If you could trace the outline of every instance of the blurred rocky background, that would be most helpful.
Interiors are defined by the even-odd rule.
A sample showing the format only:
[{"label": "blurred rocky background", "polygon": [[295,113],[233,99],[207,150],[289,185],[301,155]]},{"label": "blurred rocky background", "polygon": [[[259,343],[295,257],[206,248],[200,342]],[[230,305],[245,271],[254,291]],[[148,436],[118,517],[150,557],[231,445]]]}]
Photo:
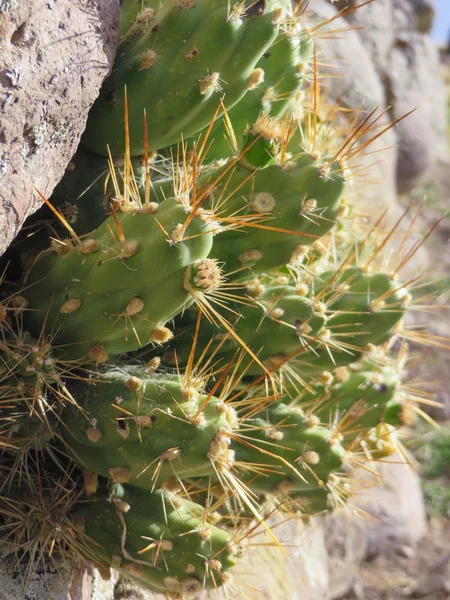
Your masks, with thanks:
[{"label": "blurred rocky background", "polygon": [[[416,428],[410,448],[418,462],[417,469],[396,455],[376,473],[360,473],[361,493],[350,510],[324,518],[281,525],[276,532],[291,556],[291,561],[256,537],[252,556],[236,575],[244,598],[275,600],[397,600],[403,597],[437,600],[450,599],[450,428],[444,422],[450,418],[450,394],[447,387],[449,362],[445,352],[432,349],[418,353],[409,376],[428,383],[444,408],[433,410],[432,417],[443,423],[440,432],[425,423]],[[440,55],[430,33],[436,9],[432,0],[375,0],[352,12],[357,0],[313,0],[307,10],[312,26],[328,19],[328,23],[316,31],[318,64],[327,78],[331,101],[359,112],[361,119],[376,108],[384,112],[379,131],[411,110],[417,110],[380,138],[364,158],[367,186],[360,203],[377,215],[389,204],[393,220],[410,202],[424,203],[417,227],[422,233],[440,218],[444,218],[410,267],[418,272],[425,271],[435,279],[428,290],[438,296],[439,305],[450,302],[450,222],[445,216],[450,200],[449,125],[450,58],[444,47]],[[72,155],[85,125],[88,110],[113,62],[116,41],[119,0],[0,0],[0,254],[7,248],[26,218],[41,205],[33,192],[33,185],[49,198]],[[70,586],[52,565],[30,577],[26,600],[156,600],[155,596],[132,589],[115,580],[108,582],[82,568],[74,570]],[[14,567],[6,547],[0,551],[0,600],[23,600],[21,567]],[[435,336],[450,336],[450,313],[444,309],[416,323],[427,324]]]}]

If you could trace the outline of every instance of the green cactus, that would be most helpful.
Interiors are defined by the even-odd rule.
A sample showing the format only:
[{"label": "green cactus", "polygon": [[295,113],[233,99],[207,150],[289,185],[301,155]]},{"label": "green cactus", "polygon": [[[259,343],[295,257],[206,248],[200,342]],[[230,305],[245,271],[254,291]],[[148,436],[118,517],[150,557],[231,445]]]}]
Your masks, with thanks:
[{"label": "green cactus", "polygon": [[[220,162],[229,157],[238,155],[248,148],[242,160],[247,165],[258,167],[264,166],[272,160],[273,146],[279,139],[282,123],[276,120],[291,112],[295,105],[296,94],[300,92],[303,81],[303,75],[312,52],[312,41],[305,30],[296,25],[287,31],[280,31],[276,40],[258,62],[256,68],[264,72],[264,79],[262,83],[249,91],[227,114],[227,118],[218,118],[207,135],[202,135],[200,144],[197,139],[186,140],[186,148],[188,152],[192,150],[195,144],[199,147],[205,141],[206,149],[201,159],[203,163]],[[172,156],[177,157],[177,149],[172,147],[168,153]],[[254,139],[260,136],[259,141]]]},{"label": "green cactus", "polygon": [[107,144],[113,156],[125,156],[123,129],[125,85],[128,99],[128,112],[131,156],[144,154],[143,117],[145,107],[147,112],[148,139],[150,149],[163,148],[192,136],[205,127],[214,116],[224,92],[226,105],[229,109],[262,80],[263,74],[255,69],[255,65],[276,38],[279,23],[284,16],[283,3],[272,0],[264,3],[244,2],[232,6],[221,0],[199,0],[192,2],[169,0],[163,4],[155,3],[153,14],[135,23],[121,40],[112,74],[104,84],[99,97],[90,112],[83,143],[89,150],[105,155]]},{"label": "green cactus", "polygon": [[[326,317],[324,313],[316,310],[314,304],[309,298],[299,295],[294,285],[264,285],[258,282],[250,282],[243,292],[236,294],[237,301],[228,308],[237,314],[229,316],[232,322],[233,330],[263,362],[278,354],[292,355],[317,346],[317,340],[326,324]],[[222,364],[228,363],[239,349],[241,344],[237,338],[223,328],[218,329],[214,323],[205,322],[197,335],[196,352],[199,357],[213,338],[217,342],[210,348],[215,351]],[[177,336],[170,345],[176,352],[179,364],[186,364],[192,348],[195,329],[195,321],[193,311],[189,311],[177,321]],[[254,362],[249,366],[250,356],[239,365],[239,369],[249,374],[259,372],[261,366]],[[259,294],[254,300],[247,293]]]},{"label": "green cactus", "polygon": [[[240,439],[238,434],[230,447],[235,453],[234,467],[240,480],[253,492],[285,497],[298,502],[303,512],[311,514],[329,508],[331,499],[329,483],[342,471],[346,452],[340,443],[338,435],[334,436],[328,428],[319,424],[319,419],[307,416],[299,407],[289,407],[281,403],[273,403],[255,416],[241,421]],[[209,487],[203,480],[198,484],[202,488]],[[220,488],[213,491],[220,495]]]},{"label": "green cactus", "polygon": [[221,283],[221,273],[216,263],[206,259],[211,249],[212,237],[210,226],[196,217],[188,221],[184,208],[169,198],[147,213],[145,205],[139,213],[131,212],[110,217],[86,239],[75,245],[62,245],[41,254],[32,266],[26,280],[25,295],[30,304],[23,318],[31,331],[38,335],[43,330],[47,333],[53,332],[55,344],[64,345],[64,355],[76,359],[88,356],[95,362],[104,362],[109,355],[116,355],[144,346],[150,342],[159,343],[170,338],[172,333],[164,326],[168,321],[191,304],[196,293],[202,293]]},{"label": "green cactus", "polygon": [[73,394],[80,399],[83,411],[65,410],[62,415],[64,426],[62,432],[68,446],[82,469],[111,478],[120,483],[125,482],[148,489],[175,475],[180,478],[210,475],[227,463],[229,433],[238,421],[231,408],[213,396],[208,396],[189,384],[183,384],[179,376],[149,374],[145,368],[128,368],[121,370],[112,370],[93,378],[90,384],[78,385]]},{"label": "green cactus", "polygon": [[[398,337],[409,336],[399,324],[412,298],[396,274],[419,247],[417,241],[407,250],[408,227],[395,258],[383,252],[396,229],[383,234],[382,218],[370,230],[347,194],[348,184],[357,184],[354,158],[379,136],[379,118],[372,114],[346,131],[347,112],[323,104],[315,57],[312,89],[305,76],[319,24],[310,33],[288,0],[122,0],[120,41],[113,70],[91,112],[82,144],[50,202],[68,221],[71,239],[57,239],[61,226],[53,227],[51,247],[37,245],[48,229],[27,229],[20,259],[27,271],[18,275],[10,264],[0,276],[0,540],[11,542],[19,560],[85,558],[106,577],[112,568],[142,587],[178,600],[227,584],[241,542],[276,511],[307,516],[345,505],[351,495],[355,469],[401,450],[396,431],[422,412],[415,402],[434,403],[409,386],[400,385],[407,352],[402,344],[395,360],[391,354]],[[222,514],[226,529],[216,526]]]},{"label": "green cactus", "polygon": [[[322,273],[309,287],[301,283],[296,284],[286,276],[268,278],[268,282],[263,278],[251,280],[245,289],[247,296],[240,292],[240,300],[231,307],[235,314],[233,318],[233,330],[271,371],[276,371],[285,363],[297,373],[300,381],[321,379],[321,373],[358,361],[368,344],[382,344],[392,336],[395,327],[402,317],[410,297],[405,288],[397,281],[382,273],[364,273],[356,267],[348,267],[337,272],[333,270]],[[196,351],[199,356],[207,346],[215,352],[215,357],[225,364],[230,360],[239,348],[240,342],[232,333],[211,323],[205,323],[197,336]],[[195,331],[194,320],[187,314],[178,320],[178,335],[171,343],[171,352],[167,352],[163,358],[170,363],[174,349],[180,364],[185,364],[190,352]],[[249,358],[241,362],[238,368],[248,375],[261,373],[261,363],[251,362]],[[270,285],[280,280],[284,281],[282,285]],[[217,341],[216,345],[210,346],[213,338]],[[253,301],[249,294],[256,296]]]},{"label": "green cactus", "polygon": [[251,278],[253,274],[271,271],[298,259],[299,254],[304,252],[304,246],[313,243],[331,229],[339,216],[341,200],[345,185],[339,165],[325,165],[321,166],[308,157],[297,165],[293,162],[288,169],[272,165],[253,174],[241,166],[236,166],[231,177],[224,178],[217,190],[213,190],[211,204],[219,215],[224,231],[216,236],[211,256],[225,262],[229,273],[236,272],[235,278]]},{"label": "green cactus", "polygon": [[[111,206],[117,205],[117,194],[109,168],[109,159],[89,152],[80,147],[67,167],[63,178],[56,187],[50,200],[52,205],[59,210],[68,223],[79,236],[90,232],[97,228],[111,213]],[[133,184],[138,188],[143,188],[145,184],[145,169],[139,158],[133,158],[130,163],[133,173]],[[124,159],[114,159],[115,173],[120,189],[124,189]],[[67,235],[66,231],[61,226],[57,229]]]},{"label": "green cactus", "polygon": [[339,367],[330,373],[330,378],[322,383],[318,382],[311,392],[288,380],[283,382],[282,391],[282,401],[291,406],[299,406],[309,414],[314,414],[323,423],[331,427],[336,426],[347,442],[361,436],[365,436],[368,430],[375,428],[381,422],[391,423],[393,417],[389,416],[395,404],[402,402],[398,399],[398,390],[400,383],[400,375],[397,369],[392,366],[379,366],[366,360],[351,367]]},{"label": "green cactus", "polygon": [[229,580],[227,572],[235,563],[234,557],[235,551],[230,534],[214,525],[214,519],[206,513],[203,507],[185,499],[173,492],[162,489],[152,492],[126,485],[115,485],[109,499],[101,496],[81,506],[73,515],[74,528],[82,533],[86,556],[104,571],[114,568],[147,590],[164,593],[169,597],[185,598],[204,589],[211,589],[221,586]]},{"label": "green cactus", "polygon": [[0,452],[4,451],[15,454],[16,452],[26,450],[43,450],[47,444],[53,438],[52,427],[56,425],[56,420],[52,414],[43,417],[34,412],[30,414],[30,410],[25,402],[17,402],[7,403],[0,397]]}]

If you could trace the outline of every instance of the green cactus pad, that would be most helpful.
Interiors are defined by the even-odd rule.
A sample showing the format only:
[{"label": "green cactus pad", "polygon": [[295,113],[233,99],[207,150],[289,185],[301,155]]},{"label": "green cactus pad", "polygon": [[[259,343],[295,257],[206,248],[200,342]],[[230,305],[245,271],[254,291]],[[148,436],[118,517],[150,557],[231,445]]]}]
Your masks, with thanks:
[{"label": "green cactus pad", "polygon": [[[319,279],[314,282],[314,296],[316,303],[322,303],[322,310],[327,318],[327,336],[322,331],[321,342],[323,347],[311,352],[306,356],[295,357],[295,368],[303,377],[314,376],[325,370],[331,370],[336,367],[348,365],[359,360],[368,346],[382,344],[392,337],[398,324],[402,318],[411,296],[400,282],[385,273],[375,272],[364,272],[357,267],[349,267],[337,271],[328,271],[321,274]],[[283,356],[274,357],[276,362],[283,363]]]},{"label": "green cactus pad", "polygon": [[[302,166],[286,169],[273,165],[252,174],[242,166],[237,166],[231,177],[224,178],[224,184],[213,192],[212,206],[220,202],[220,207],[216,208],[224,225],[229,228],[215,237],[212,256],[226,263],[228,273],[237,270],[236,278],[250,278],[252,274],[266,272],[287,264],[297,257],[299,249],[314,242],[332,228],[335,223],[345,184],[338,165],[331,165],[326,168],[315,164],[312,159],[308,159],[308,164],[302,162]],[[246,221],[254,224],[246,227]]]},{"label": "green cactus pad", "polygon": [[[325,314],[315,311],[313,303],[308,299],[297,294],[294,285],[283,285],[265,286],[261,285],[262,293],[254,300],[240,292],[242,304],[237,302],[227,307],[235,313],[224,311],[224,315],[232,321],[233,330],[259,358],[263,362],[275,354],[293,355],[316,345],[315,340],[326,324]],[[196,340],[196,352],[199,357],[213,337],[216,341],[211,348],[223,365],[228,363],[240,348],[240,342],[230,333],[223,328],[218,329],[214,324],[205,320],[202,323]],[[194,317],[187,314],[180,319],[180,324],[177,328],[178,335],[170,345],[176,352],[179,364],[185,364],[190,354],[194,338],[195,324]],[[241,362],[235,368],[248,374],[261,372],[261,367],[255,362],[249,365],[250,357]],[[253,288],[251,282],[247,289]]]},{"label": "green cactus pad", "polygon": [[213,117],[223,96],[228,109],[242,98],[252,84],[252,74],[258,61],[275,39],[278,32],[278,23],[283,17],[282,3],[273,0],[255,5],[251,0],[234,6],[220,0],[198,0],[194,3],[169,0],[161,4],[155,2],[154,13],[150,18],[137,21],[122,39],[119,45],[112,74],[105,82],[99,97],[90,112],[83,143],[91,151],[105,155],[108,144],[113,156],[123,156],[125,152],[124,127],[124,101],[125,85],[128,101],[128,115],[132,156],[144,153],[143,117],[145,108],[147,113],[148,137],[150,149],[163,148],[192,136],[205,127]]},{"label": "green cactus pad", "polygon": [[75,411],[65,411],[62,416],[65,425],[63,432],[66,442],[81,467],[97,474],[148,489],[175,475],[181,478],[210,475],[227,462],[228,444],[228,434],[232,429],[235,417],[232,409],[213,396],[209,398],[191,386],[182,385],[179,376],[151,375],[144,367],[108,371],[99,378],[93,377],[93,384],[78,385],[74,393],[81,402],[86,414]]},{"label": "green cactus pad", "polygon": [[[270,150],[278,138],[276,126],[268,127],[270,123],[293,110],[295,106],[295,97],[301,88],[303,80],[303,73],[312,51],[312,40],[304,30],[297,27],[290,31],[281,31],[275,41],[256,65],[256,70],[264,80],[249,91],[228,113],[228,119],[218,118],[208,135],[206,143],[207,151],[203,159],[204,164],[219,161],[238,154],[249,148],[243,158],[244,163],[255,167],[267,164],[271,159]],[[191,151],[198,138],[186,141],[187,150]],[[177,156],[177,148],[172,148],[172,156]],[[227,122],[231,123],[232,131],[230,131]],[[256,136],[262,137],[255,143]]]},{"label": "green cactus pad", "polygon": [[[169,199],[160,204],[156,214],[130,212],[110,217],[81,244],[59,248],[42,253],[32,266],[27,278],[25,295],[30,304],[25,316],[26,324],[35,335],[52,334],[56,343],[64,346],[64,355],[74,358],[90,357],[93,361],[104,362],[110,354],[120,354],[144,346],[150,342],[160,343],[170,338],[171,332],[163,325],[193,302],[193,289],[185,286],[186,269],[197,261],[202,261],[210,252],[212,241],[209,225],[194,217],[184,226],[187,216],[182,206]],[[212,260],[207,263],[216,274],[219,269]]]},{"label": "green cactus pad", "polygon": [[[22,450],[43,450],[51,439],[53,435],[49,423],[49,417],[54,427],[55,421],[52,415],[46,415],[46,422],[36,413],[30,414],[30,410],[25,402],[9,402],[0,396],[0,452],[5,451],[9,453],[15,453]],[[2,391],[0,388],[0,395]]]},{"label": "green cactus pad", "polygon": [[162,489],[153,493],[130,486],[115,485],[109,499],[101,496],[81,506],[73,515],[74,528],[81,533],[81,551],[104,571],[113,568],[144,588],[158,593],[167,593],[168,597],[191,597],[192,593],[221,586],[227,580],[226,573],[235,563],[232,543],[229,534],[215,526],[209,518],[203,507]]},{"label": "green cactus pad", "polygon": [[378,423],[386,421],[386,415],[396,396],[400,380],[398,370],[390,366],[378,367],[365,360],[357,370],[344,367],[339,368],[330,373],[329,384],[322,385],[318,384],[313,394],[307,390],[298,391],[300,386],[296,386],[287,380],[283,386],[283,402],[300,407],[309,413],[318,417],[322,423],[331,426],[339,423],[339,430],[345,438],[346,442],[365,435],[369,429],[376,427]]},{"label": "green cactus pad", "polygon": [[245,435],[244,443],[237,443],[232,446],[235,451],[235,464],[241,478],[255,491],[265,493],[282,493],[305,495],[325,486],[330,473],[341,471],[345,452],[338,439],[331,436],[329,429],[309,420],[299,408],[290,408],[281,403],[275,403],[254,418],[242,422],[242,434]]}]

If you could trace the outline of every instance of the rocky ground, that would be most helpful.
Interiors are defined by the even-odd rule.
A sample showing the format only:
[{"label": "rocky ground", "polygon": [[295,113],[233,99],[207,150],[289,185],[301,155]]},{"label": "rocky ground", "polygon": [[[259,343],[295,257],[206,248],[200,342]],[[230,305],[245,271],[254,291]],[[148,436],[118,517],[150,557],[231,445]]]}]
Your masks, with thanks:
[{"label": "rocky ground", "polygon": [[379,556],[371,562],[364,563],[359,569],[359,579],[354,583],[352,592],[343,600],[398,600],[402,598],[415,598],[423,600],[448,600],[450,596],[450,522],[448,518],[441,517],[430,520],[429,529],[426,536],[415,550],[406,547],[400,552]]}]

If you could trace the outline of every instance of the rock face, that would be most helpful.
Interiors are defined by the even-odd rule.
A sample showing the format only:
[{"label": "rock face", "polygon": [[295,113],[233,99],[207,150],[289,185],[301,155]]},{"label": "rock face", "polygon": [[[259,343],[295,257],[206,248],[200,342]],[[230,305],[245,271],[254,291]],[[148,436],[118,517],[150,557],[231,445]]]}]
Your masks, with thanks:
[{"label": "rock face", "polygon": [[33,185],[48,198],[62,177],[66,166],[75,151],[86,122],[88,110],[97,96],[102,82],[109,72],[114,58],[119,26],[119,0],[0,0],[0,160],[0,255],[4,252],[27,216],[41,205],[33,190]]},{"label": "rock face", "polygon": [[[433,164],[448,157],[448,148],[446,138],[446,105],[444,87],[441,79],[438,50],[429,34],[434,14],[433,0],[378,0],[336,20],[330,25],[330,29],[341,29],[350,25],[358,28],[350,35],[345,34],[345,42],[352,39],[350,44],[340,44],[336,40],[321,42],[328,64],[334,64],[335,73],[344,73],[344,80],[348,82],[348,89],[344,93],[344,102],[353,109],[361,109],[358,90],[369,91],[364,107],[369,113],[375,101],[381,110],[388,109],[388,116],[392,122],[415,108],[413,113],[397,125],[393,131],[397,154],[396,180],[398,192],[402,194],[410,190],[426,176]],[[352,0],[340,0],[332,5],[313,4],[314,11],[323,17],[331,18],[339,11],[359,4]],[[344,84],[337,79],[332,82],[332,97],[340,98]],[[381,86],[382,94],[378,94]]]}]

